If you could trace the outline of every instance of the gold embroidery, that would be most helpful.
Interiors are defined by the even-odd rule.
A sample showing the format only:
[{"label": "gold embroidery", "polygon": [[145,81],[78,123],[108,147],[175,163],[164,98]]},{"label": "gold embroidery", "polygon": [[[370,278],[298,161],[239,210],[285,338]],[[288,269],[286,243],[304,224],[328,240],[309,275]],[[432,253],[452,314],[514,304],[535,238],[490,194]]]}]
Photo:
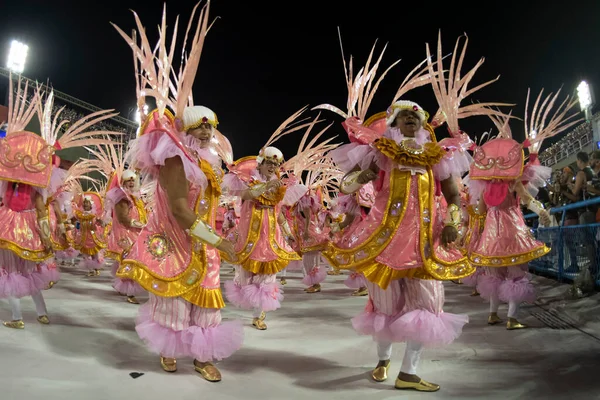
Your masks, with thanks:
[{"label": "gold embroidery", "polygon": [[374,147],[387,157],[400,165],[411,166],[419,166],[430,167],[440,162],[445,155],[445,150],[436,143],[428,142],[423,145],[418,145],[414,139],[405,139],[399,144],[393,140],[388,138],[382,137],[373,143]]},{"label": "gold embroidery", "polygon": [[552,250],[545,245],[543,245],[525,253],[503,256],[488,257],[477,253],[472,253],[469,257],[470,261],[475,265],[479,266],[496,267],[500,267],[517,266],[539,258],[549,253]]}]

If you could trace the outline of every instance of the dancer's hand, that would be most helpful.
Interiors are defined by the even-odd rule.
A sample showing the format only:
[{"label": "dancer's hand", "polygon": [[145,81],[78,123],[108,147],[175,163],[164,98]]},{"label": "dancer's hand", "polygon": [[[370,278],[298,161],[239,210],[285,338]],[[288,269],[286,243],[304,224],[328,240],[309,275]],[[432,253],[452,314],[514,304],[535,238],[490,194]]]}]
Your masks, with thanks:
[{"label": "dancer's hand", "polygon": [[235,251],[234,246],[232,242],[226,239],[223,239],[219,245],[217,247],[218,250],[222,252],[226,255],[227,261],[233,262],[237,261],[237,255]]},{"label": "dancer's hand", "polygon": [[277,190],[282,186],[282,182],[279,180],[272,180],[267,183],[266,188],[267,191],[273,191]]},{"label": "dancer's hand", "polygon": [[441,235],[441,239],[442,245],[447,248],[450,244],[454,244],[458,238],[458,233],[457,229],[453,226],[445,226],[442,231]]},{"label": "dancer's hand", "polygon": [[53,251],[53,248],[52,243],[49,238],[43,237],[41,239],[45,250],[48,251]]},{"label": "dancer's hand", "polygon": [[551,217],[548,211],[546,210],[541,210],[539,216],[539,223],[545,227],[549,227],[551,224]]}]

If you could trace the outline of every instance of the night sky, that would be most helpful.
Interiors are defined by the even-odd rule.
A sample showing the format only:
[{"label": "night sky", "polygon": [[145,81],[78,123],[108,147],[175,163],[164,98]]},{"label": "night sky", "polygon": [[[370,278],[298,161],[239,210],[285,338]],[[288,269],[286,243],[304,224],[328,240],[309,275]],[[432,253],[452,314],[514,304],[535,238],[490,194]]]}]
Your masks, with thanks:
[{"label": "night sky", "polygon": [[[600,1],[464,1],[430,2],[368,1],[355,3],[347,1],[250,1],[212,0],[211,19],[220,16],[208,35],[194,87],[194,102],[212,108],[220,119],[220,129],[232,142],[236,158],[256,153],[281,122],[303,106],[330,103],[345,110],[346,92],[337,30],[340,26],[346,57],[353,54],[356,65],[363,65],[375,40],[379,39],[379,50],[389,41],[382,68],[399,58],[403,59],[385,79],[369,111],[369,115],[385,110],[406,74],[425,57],[425,42],[436,47],[438,30],[442,31],[444,53],[450,53],[458,36],[465,33],[470,37],[464,72],[482,56],[487,59],[472,84],[477,84],[501,74],[499,81],[475,95],[471,100],[516,103],[513,114],[522,117],[527,87],[537,94],[541,87],[551,92],[563,85],[563,93],[574,92],[579,81],[585,79],[600,90],[600,30],[597,25],[600,8]],[[130,9],[137,11],[153,42],[161,16],[163,1],[2,1],[1,46],[4,64],[11,38],[22,40],[31,47],[24,75],[42,81],[49,80],[56,89],[103,108],[113,108],[132,120],[135,97],[132,55],[129,47],[108,22],[113,21],[127,33],[135,26]],[[180,15],[180,34],[182,39],[194,1],[167,1],[167,13],[172,27],[176,14]],[[406,98],[418,102],[432,114],[438,109],[428,85],[409,93]],[[491,121],[481,116],[464,122],[461,127],[473,136],[491,128]],[[300,139],[299,134],[276,144],[290,157]],[[340,134],[340,140],[348,140],[340,124],[334,124],[328,135]],[[516,137],[521,138],[522,123],[516,121],[512,126]],[[324,116],[339,123],[342,119],[326,111]]]}]

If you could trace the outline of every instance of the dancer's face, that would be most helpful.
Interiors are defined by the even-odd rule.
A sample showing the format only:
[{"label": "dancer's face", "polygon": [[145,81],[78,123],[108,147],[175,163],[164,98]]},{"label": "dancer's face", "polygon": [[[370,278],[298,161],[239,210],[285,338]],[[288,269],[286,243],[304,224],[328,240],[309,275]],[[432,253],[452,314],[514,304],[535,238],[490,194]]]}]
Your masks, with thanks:
[{"label": "dancer's face", "polygon": [[124,182],[124,187],[129,190],[133,190],[135,186],[135,181],[132,179],[131,179]]},{"label": "dancer's face", "polygon": [[187,134],[192,136],[197,139],[200,145],[200,148],[205,148],[209,147],[213,136],[213,127],[207,123],[203,123],[197,128],[188,130]]},{"label": "dancer's face", "polygon": [[84,210],[87,211],[91,211],[92,207],[91,201],[87,200],[84,200],[83,205]]},{"label": "dancer's face", "polygon": [[277,170],[278,166],[279,165],[269,160],[265,160],[260,164],[259,168],[259,172],[266,178],[269,179],[274,175]]},{"label": "dancer's face", "polygon": [[399,128],[402,134],[406,137],[415,137],[416,132],[420,129],[422,125],[418,115],[416,111],[410,110],[401,110],[396,117],[392,126]]}]

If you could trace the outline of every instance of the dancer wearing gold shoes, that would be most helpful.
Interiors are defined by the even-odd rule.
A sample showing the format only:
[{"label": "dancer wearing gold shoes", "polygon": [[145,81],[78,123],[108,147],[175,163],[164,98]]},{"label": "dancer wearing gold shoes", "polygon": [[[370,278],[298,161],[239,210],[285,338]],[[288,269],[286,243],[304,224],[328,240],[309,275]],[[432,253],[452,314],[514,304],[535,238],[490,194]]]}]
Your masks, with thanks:
[{"label": "dancer wearing gold shoes", "polygon": [[[209,24],[208,17],[209,5],[204,5],[196,23],[192,13],[190,31],[194,33],[188,55],[177,76],[177,81],[149,79],[137,83],[138,105],[142,112],[146,93],[155,96],[158,108],[145,117],[137,138],[132,142],[128,159],[132,168],[138,169],[154,183],[152,212],[132,247],[123,257],[116,277],[134,280],[149,292],[149,301],[141,306],[136,326],[137,333],[150,349],[159,356],[162,369],[167,372],[176,372],[179,357],[192,357],[194,369],[208,382],[218,382],[223,378],[215,363],[230,356],[241,347],[243,340],[243,325],[238,321],[222,322],[221,309],[225,306],[222,298],[219,275],[221,254],[229,256],[229,261],[236,261],[233,244],[215,233],[216,213],[221,193],[222,159],[231,162],[231,149],[228,140],[216,130],[218,122],[216,114],[205,106],[190,106],[191,90]],[[140,22],[138,33],[142,45],[118,28],[119,33],[131,45],[134,52],[136,72],[141,65],[144,77],[170,76],[173,68],[168,57],[157,59]],[[159,35],[158,54],[170,54],[165,45],[176,41],[167,38],[166,15],[164,15]],[[175,111],[175,116],[168,110],[167,106]],[[169,96],[170,88],[176,93]]]},{"label": "dancer wearing gold shoes", "polygon": [[[440,386],[421,379],[416,372],[424,346],[447,345],[460,335],[469,317],[444,312],[444,287],[441,281],[461,279],[475,272],[459,247],[457,226],[461,223],[460,196],[455,179],[467,171],[471,160],[466,151],[471,144],[468,136],[460,131],[457,120],[461,117],[460,102],[474,71],[465,79],[444,76],[439,47],[438,65],[434,66],[430,56],[405,79],[388,111],[376,115],[365,121],[368,103],[363,101],[359,108],[337,113],[345,118],[344,126],[352,142],[331,152],[335,162],[347,172],[341,184],[342,193],[353,193],[368,182],[373,182],[375,189],[374,205],[365,219],[324,252],[338,267],[364,273],[369,291],[369,300],[363,313],[353,319],[353,326],[359,334],[372,336],[377,343],[379,362],[370,375],[376,382],[387,380],[393,342],[407,342],[404,357],[394,388],[431,392],[439,390]],[[441,108],[435,123],[447,122],[451,137],[437,142],[428,114],[415,102],[398,99],[411,89],[428,83],[432,85]],[[379,61],[356,77],[348,76],[349,104],[356,104],[355,97],[372,99],[370,89]],[[441,192],[449,204],[447,215],[440,215],[435,203],[436,194]]]},{"label": "dancer wearing gold shoes", "polygon": [[[478,205],[480,212],[485,214],[482,233],[469,245],[469,260],[484,271],[477,281],[477,290],[491,305],[487,324],[494,325],[503,322],[498,315],[500,301],[509,303],[507,327],[508,331],[527,327],[518,321],[519,307],[522,302],[534,303],[536,292],[527,272],[527,263],[548,253],[550,249],[543,243],[534,238],[524,220],[520,205],[524,205],[539,216],[541,225],[549,226],[550,216],[541,203],[535,200],[532,194],[550,178],[551,169],[540,165],[536,156],[542,141],[563,131],[579,121],[571,121],[577,115],[569,112],[576,102],[566,99],[556,110],[552,117],[548,119],[560,91],[543,99],[539,95],[532,113],[528,113],[529,93],[527,97],[525,112],[525,125],[527,138],[523,144],[513,140],[509,124],[509,117],[502,118],[498,117],[492,118],[500,133],[497,137],[476,148],[468,179],[472,202]],[[524,149],[529,150],[529,163],[525,164]],[[527,114],[532,115],[529,126]]]},{"label": "dancer wearing gold shoes", "polygon": [[239,236],[236,245],[238,264],[234,280],[225,283],[226,295],[229,301],[241,308],[254,311],[252,325],[259,330],[267,330],[266,313],[280,308],[283,295],[282,287],[276,280],[276,274],[283,270],[291,261],[300,260],[299,256],[288,242],[295,239],[285,216],[282,211],[282,206],[293,206],[307,191],[307,187],[299,183],[295,177],[308,168],[318,169],[322,166],[315,159],[320,159],[326,150],[331,148],[327,141],[313,147],[311,145],[325,132],[326,128],[319,133],[306,148],[300,148],[297,154],[285,163],[282,152],[271,144],[285,134],[302,129],[307,128],[302,143],[307,143],[308,136],[317,120],[287,129],[288,125],[295,121],[304,110],[300,110],[284,121],[267,142],[257,157],[245,157],[229,167],[230,173],[225,176],[223,187],[231,194],[242,198],[241,220],[238,229]]},{"label": "dancer wearing gold shoes", "polygon": [[74,199],[74,215],[80,227],[74,234],[73,247],[83,256],[79,266],[88,271],[87,277],[99,276],[103,264],[100,259],[100,252],[106,248],[105,225],[103,221],[103,207],[104,202],[100,193],[93,191],[87,191],[77,195]]},{"label": "dancer wearing gold shoes", "polygon": [[[59,280],[59,273],[55,265],[52,243],[52,235],[64,237],[65,229],[64,224],[56,224],[55,218],[51,225],[50,214],[55,209],[48,206],[48,200],[65,181],[66,171],[56,168],[60,161],[54,154],[56,150],[87,144],[91,145],[100,140],[92,138],[93,133],[83,131],[89,126],[116,115],[99,112],[75,122],[58,138],[59,129],[67,122],[59,122],[60,111],[52,117],[52,92],[43,104],[39,86],[35,91],[32,99],[28,101],[28,85],[22,88],[20,79],[18,89],[14,94],[11,77],[9,81],[9,118],[6,134],[0,137],[2,159],[19,161],[15,163],[1,163],[0,168],[0,197],[2,201],[0,208],[0,220],[2,224],[0,231],[0,298],[7,298],[12,308],[12,320],[3,323],[7,328],[21,329],[25,326],[22,315],[20,297],[31,296],[35,305],[38,323],[46,324],[50,322],[42,292]],[[41,136],[24,130],[37,111],[42,129]]]}]

